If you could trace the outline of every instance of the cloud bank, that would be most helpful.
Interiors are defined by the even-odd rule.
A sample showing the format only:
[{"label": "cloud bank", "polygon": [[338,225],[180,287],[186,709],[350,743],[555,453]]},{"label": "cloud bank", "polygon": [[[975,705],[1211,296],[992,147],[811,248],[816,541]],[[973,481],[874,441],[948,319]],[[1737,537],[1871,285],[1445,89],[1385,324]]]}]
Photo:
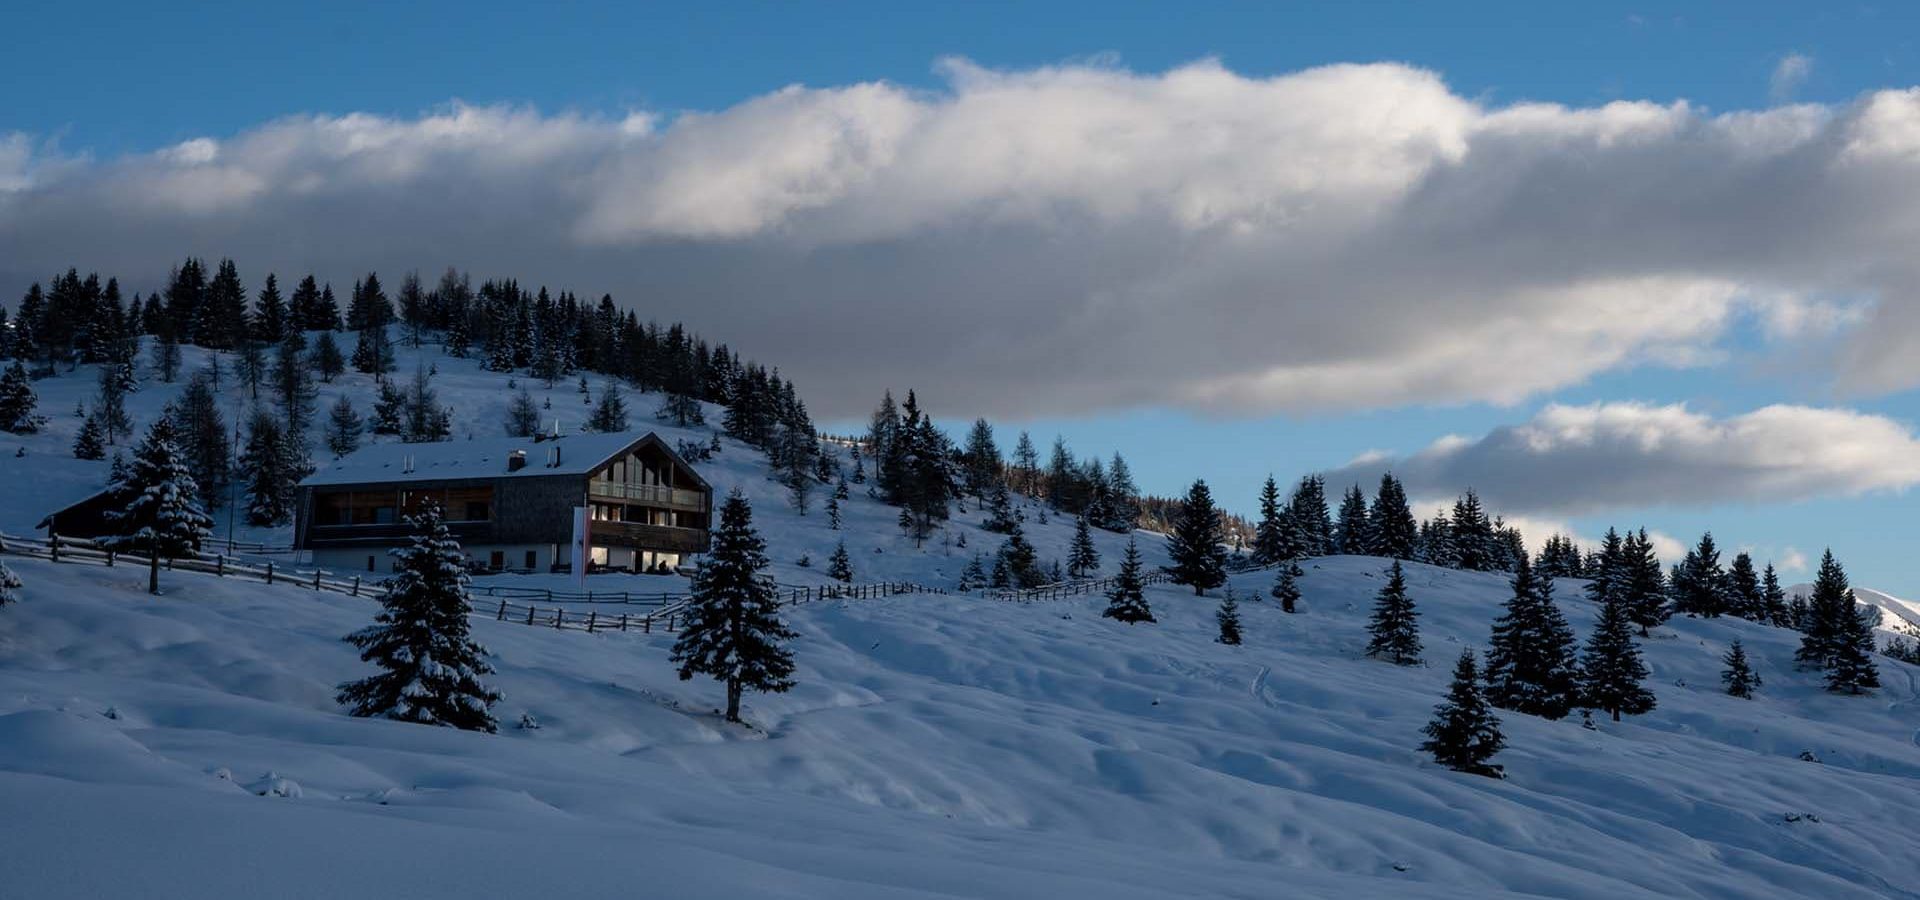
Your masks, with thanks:
[{"label": "cloud bank", "polygon": [[30,135],[0,136],[0,277],[10,293],[69,265],[121,274],[131,288],[151,288],[180,255],[233,255],[249,278],[314,271],[341,284],[363,271],[456,267],[615,297],[651,316],[680,319],[784,367],[824,416],[864,411],[881,385],[917,386],[941,408],[1013,416],[1160,404],[1236,416],[1459,402],[1513,402],[1623,367],[1704,365],[1721,359],[1730,327],[1753,316],[1776,341],[1826,327],[1846,334],[1831,374],[1843,390],[1902,390],[1920,381],[1920,91],[1881,91],[1850,104],[1711,114],[1683,104],[1487,105],[1454,94],[1436,73],[1399,65],[1337,65],[1266,78],[1245,78],[1209,60],[1154,74],[1086,64],[1006,72],[945,61],[943,87],[924,91],[883,83],[788,88],[717,111],[614,117],[459,104],[412,118],[306,114],[110,161],[62,154]]},{"label": "cloud bank", "polygon": [[1658,406],[1621,402],[1578,406],[1550,405],[1524,424],[1499,428],[1479,438],[1448,437],[1404,458],[1370,457],[1328,474],[1331,484],[1370,483],[1390,468],[1418,497],[1449,497],[1473,486],[1493,510],[1548,517],[1652,507],[1795,501],[1817,497],[1903,490],[1920,482],[1920,436],[1892,419],[1845,410],[1776,405],[1719,420],[1676,405]]}]

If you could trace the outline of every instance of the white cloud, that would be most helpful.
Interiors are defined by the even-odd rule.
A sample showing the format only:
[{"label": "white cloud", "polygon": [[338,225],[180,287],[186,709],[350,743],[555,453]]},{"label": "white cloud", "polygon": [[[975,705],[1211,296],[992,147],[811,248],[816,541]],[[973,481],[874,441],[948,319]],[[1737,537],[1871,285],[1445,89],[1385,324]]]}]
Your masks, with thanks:
[{"label": "white cloud", "polygon": [[0,283],[24,284],[72,265],[119,274],[130,290],[149,289],[181,254],[233,255],[250,277],[310,270],[343,284],[366,270],[461,268],[615,297],[659,318],[679,318],[781,366],[804,385],[823,417],[859,412],[882,384],[919,387],[942,407],[1006,415],[1164,404],[1235,415],[1464,402],[1512,403],[1623,367],[1714,365],[1730,323],[1753,316],[1778,340],[1841,335],[1834,376],[1846,390],[1894,391],[1920,383],[1920,93],[1885,90],[1846,106],[1802,105],[1710,116],[1684,103],[1486,106],[1452,93],[1435,73],[1399,65],[1336,65],[1266,78],[1243,77],[1210,60],[1146,75],[1098,61],[1006,73],[946,60],[943,89],[913,90],[885,83],[786,88],[725,109],[661,118],[642,111],[609,118],[457,104],[414,117],[300,115],[111,162],[63,158],[17,136],[0,142]]},{"label": "white cloud", "polygon": [[1777,405],[1718,420],[1681,405],[1653,406],[1635,403],[1608,403],[1583,406],[1549,405],[1524,424],[1499,428],[1472,443],[1447,439],[1404,458],[1359,461],[1328,475],[1332,483],[1369,482],[1390,469],[1419,497],[1450,497],[1472,486],[1492,509],[1527,516],[1570,516],[1612,510],[1681,505],[1769,502],[1901,490],[1920,482],[1920,440],[1908,426],[1880,416],[1846,410]]},{"label": "white cloud", "polygon": [[1804,572],[1808,570],[1808,559],[1804,553],[1796,548],[1789,546],[1782,549],[1776,568],[1782,572]]},{"label": "white cloud", "polygon": [[1769,82],[1769,92],[1775,102],[1785,102],[1791,99],[1800,86],[1804,83],[1811,73],[1814,61],[1810,56],[1796,52],[1790,52],[1781,57],[1773,69]]}]

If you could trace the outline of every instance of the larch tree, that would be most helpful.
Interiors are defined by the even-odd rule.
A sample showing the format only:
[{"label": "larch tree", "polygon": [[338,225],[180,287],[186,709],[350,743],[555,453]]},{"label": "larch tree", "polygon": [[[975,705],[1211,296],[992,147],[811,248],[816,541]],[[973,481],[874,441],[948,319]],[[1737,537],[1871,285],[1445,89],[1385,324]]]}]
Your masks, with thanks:
[{"label": "larch tree", "polygon": [[778,616],[777,586],[764,571],[769,564],[764,541],[753,527],[751,505],[737,489],[724,502],[709,557],[695,576],[686,625],[673,646],[671,661],[677,665],[681,681],[703,674],[726,684],[725,720],[739,723],[741,699],[746,690],[781,693],[793,687],[794,658],[785,643],[798,636]]},{"label": "larch tree", "polygon": [[1415,665],[1419,663],[1422,646],[1418,630],[1418,614],[1409,595],[1401,563],[1396,558],[1388,569],[1388,579],[1377,594],[1369,628],[1370,639],[1366,652],[1369,656],[1382,657],[1397,665]]},{"label": "larch tree", "polygon": [[587,430],[602,433],[613,433],[626,431],[628,427],[628,416],[625,404],[618,387],[610,381],[604,384],[598,401],[595,405],[586,423]]},{"label": "larch tree", "polygon": [[431,505],[407,519],[413,530],[409,546],[389,551],[396,560],[395,574],[384,583],[382,607],[373,624],[343,638],[361,650],[361,659],[379,666],[381,673],[339,686],[336,701],[349,707],[349,714],[493,733],[497,726],[489,708],[502,697],[481,679],[492,672],[485,648],[471,639],[469,631],[470,600],[464,554],[458,541],[449,534],[438,508]]},{"label": "larch tree", "polygon": [[326,441],[329,451],[337,458],[353,453],[358,449],[365,430],[365,421],[355,410],[348,396],[343,393],[330,409],[326,433]]}]

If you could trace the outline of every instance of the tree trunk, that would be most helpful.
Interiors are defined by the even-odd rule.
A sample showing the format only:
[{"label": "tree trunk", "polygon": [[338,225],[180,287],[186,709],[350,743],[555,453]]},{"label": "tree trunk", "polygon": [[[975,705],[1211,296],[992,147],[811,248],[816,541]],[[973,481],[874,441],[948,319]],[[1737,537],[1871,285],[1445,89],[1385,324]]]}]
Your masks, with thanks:
[{"label": "tree trunk", "polygon": [[733,722],[740,722],[739,712],[742,689],[737,679],[730,679],[727,684],[727,698],[726,721]]},{"label": "tree trunk", "polygon": [[149,584],[149,593],[153,595],[159,595],[158,575],[159,571],[159,559],[157,550],[150,549]]}]

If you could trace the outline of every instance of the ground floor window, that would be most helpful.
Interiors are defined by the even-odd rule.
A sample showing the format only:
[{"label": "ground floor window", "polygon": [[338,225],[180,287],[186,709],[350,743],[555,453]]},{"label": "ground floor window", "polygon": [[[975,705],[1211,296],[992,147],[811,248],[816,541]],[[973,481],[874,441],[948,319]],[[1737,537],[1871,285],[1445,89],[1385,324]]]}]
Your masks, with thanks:
[{"label": "ground floor window", "polygon": [[504,568],[504,551],[498,550],[492,550],[489,556],[489,567],[496,570]]}]

